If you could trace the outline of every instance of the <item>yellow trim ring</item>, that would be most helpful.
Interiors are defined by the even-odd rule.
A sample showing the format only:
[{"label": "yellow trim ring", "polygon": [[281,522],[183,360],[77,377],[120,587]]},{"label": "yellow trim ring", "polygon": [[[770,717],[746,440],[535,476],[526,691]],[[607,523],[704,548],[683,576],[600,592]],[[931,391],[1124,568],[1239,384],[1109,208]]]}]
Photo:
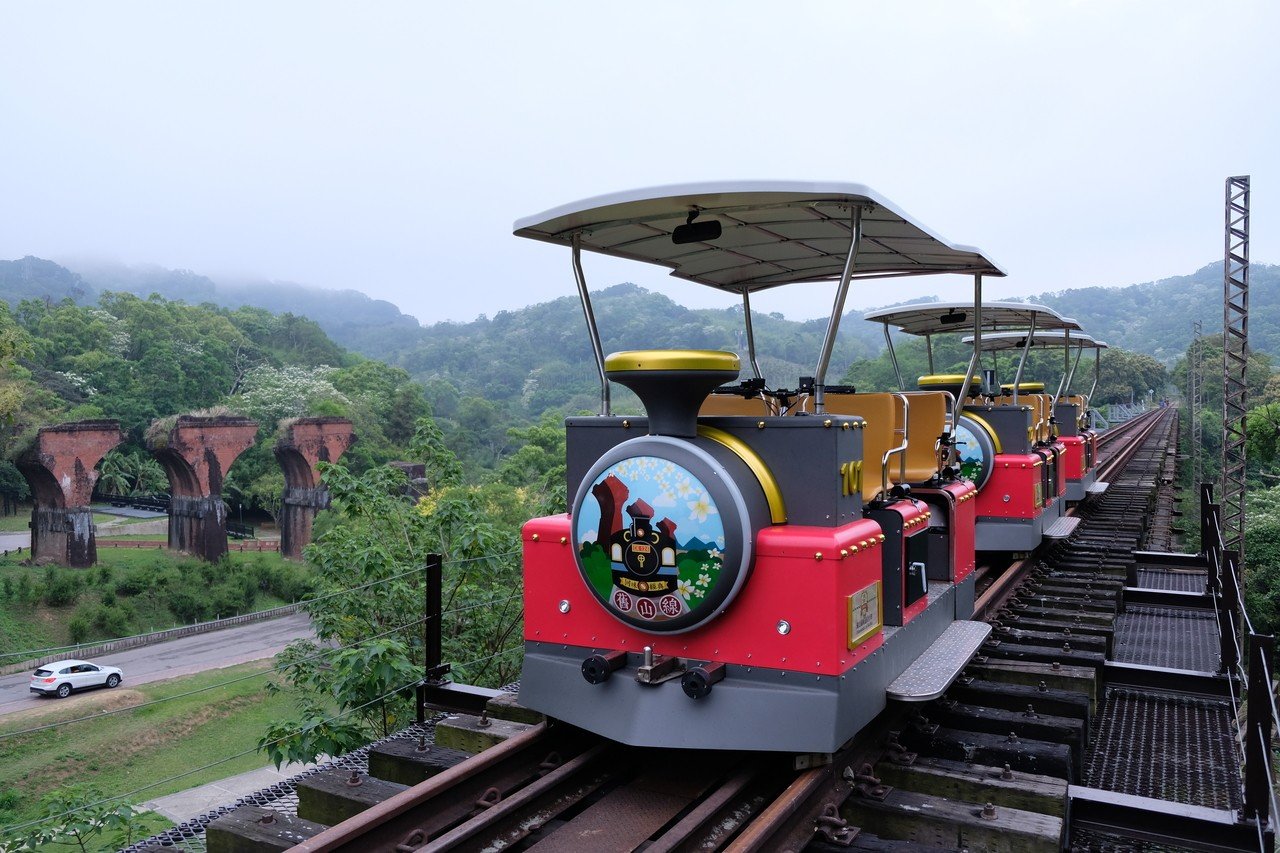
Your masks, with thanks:
[{"label": "yellow trim ring", "polygon": [[638,350],[615,352],[605,357],[605,370],[611,372],[656,371],[660,370],[719,371],[739,371],[741,366],[739,357],[733,353],[715,350]]},{"label": "yellow trim ring", "polygon": [[699,436],[725,447],[735,454],[745,463],[755,476],[763,491],[768,504],[772,523],[777,524],[785,523],[787,519],[782,493],[775,479],[763,459],[745,442],[729,433],[709,426],[701,425],[696,428]]},{"label": "yellow trim ring", "polygon": [[987,432],[992,441],[997,454],[1002,453],[1002,446],[998,435],[988,422],[980,416],[968,411],[963,411],[962,415],[974,421],[982,426]]},{"label": "yellow trim ring", "polygon": [[[1017,384],[1019,393],[1030,392],[1035,393],[1044,391],[1044,383],[1039,381],[1024,381]],[[1005,383],[1001,385],[1001,390],[1006,393],[1010,393],[1014,387],[1014,383]]]},{"label": "yellow trim ring", "polygon": [[[959,384],[963,384],[965,378],[965,374],[934,374],[920,376],[917,381],[918,386],[954,385]],[[977,376],[970,378],[970,385],[972,386],[981,384]]]}]

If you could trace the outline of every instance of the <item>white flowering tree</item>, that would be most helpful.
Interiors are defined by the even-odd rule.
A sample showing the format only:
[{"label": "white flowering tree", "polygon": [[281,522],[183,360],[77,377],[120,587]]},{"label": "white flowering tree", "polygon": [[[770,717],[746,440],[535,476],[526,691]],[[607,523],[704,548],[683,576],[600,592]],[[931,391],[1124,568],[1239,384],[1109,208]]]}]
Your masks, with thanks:
[{"label": "white flowering tree", "polygon": [[263,424],[273,425],[282,419],[303,416],[313,411],[318,403],[336,404],[345,408],[351,401],[336,389],[330,379],[336,369],[326,365],[310,368],[295,366],[274,367],[263,365],[250,370],[245,376],[241,392],[232,405]]}]

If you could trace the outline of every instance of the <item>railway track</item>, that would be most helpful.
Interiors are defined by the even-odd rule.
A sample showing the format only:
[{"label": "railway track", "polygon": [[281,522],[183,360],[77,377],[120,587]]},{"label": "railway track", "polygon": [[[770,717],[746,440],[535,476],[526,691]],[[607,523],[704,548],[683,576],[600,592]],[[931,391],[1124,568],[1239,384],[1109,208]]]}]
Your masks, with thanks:
[{"label": "railway track", "polygon": [[[1071,537],[1006,567],[984,568],[977,608],[994,629],[991,638],[944,698],[924,705],[892,707],[850,745],[831,757],[640,749],[619,745],[563,725],[536,723],[470,759],[422,741],[416,749],[439,773],[414,786],[393,785],[358,773],[320,785],[331,796],[357,803],[359,812],[334,825],[257,810],[236,816],[244,835],[283,837],[299,851],[442,851],[446,850],[625,851],[773,851],[1058,850],[1064,835],[1066,786],[1080,781],[1106,666],[1115,642],[1114,625],[1136,550],[1168,547],[1175,530],[1172,491],[1176,418],[1170,409],[1155,411],[1107,435],[1100,453],[1109,490],[1078,507],[1082,522]],[[208,849],[251,849],[219,845],[213,824]]]}]

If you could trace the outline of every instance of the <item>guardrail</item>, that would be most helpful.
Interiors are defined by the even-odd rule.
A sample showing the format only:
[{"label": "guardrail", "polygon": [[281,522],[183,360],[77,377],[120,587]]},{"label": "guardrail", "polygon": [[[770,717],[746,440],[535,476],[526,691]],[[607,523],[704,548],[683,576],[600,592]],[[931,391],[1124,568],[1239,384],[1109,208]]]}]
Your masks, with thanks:
[{"label": "guardrail", "polygon": [[88,657],[145,646],[177,638],[219,630],[243,624],[267,620],[293,614],[299,610],[304,602],[300,602],[266,610],[172,628],[103,642],[86,643],[62,647],[52,654],[0,667],[0,676],[29,670],[44,664],[72,657]]},{"label": "guardrail", "polygon": [[[1259,851],[1274,850],[1275,820],[1280,816],[1271,761],[1273,735],[1277,719],[1274,636],[1261,634],[1255,630],[1244,603],[1239,552],[1224,548],[1220,505],[1213,501],[1213,485],[1205,483],[1200,485],[1201,535],[1202,551],[1208,562],[1208,591],[1214,599],[1220,642],[1220,672],[1228,678],[1237,728],[1236,742],[1243,768],[1243,819],[1254,823],[1258,831]],[[1243,724],[1239,712],[1244,705]]]},{"label": "guardrail", "polygon": [[[167,540],[95,540],[96,548],[152,549],[163,550],[168,547]],[[228,541],[228,550],[238,552],[269,552],[278,551],[280,546],[280,540],[240,540]]]}]

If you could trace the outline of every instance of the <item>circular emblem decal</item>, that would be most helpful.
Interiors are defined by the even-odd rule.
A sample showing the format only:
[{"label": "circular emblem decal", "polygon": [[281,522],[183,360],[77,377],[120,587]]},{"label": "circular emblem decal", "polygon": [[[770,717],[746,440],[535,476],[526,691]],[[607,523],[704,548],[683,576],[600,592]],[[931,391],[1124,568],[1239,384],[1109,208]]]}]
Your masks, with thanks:
[{"label": "circular emblem decal", "polygon": [[986,430],[977,422],[962,414],[955,427],[955,447],[958,457],[961,476],[973,482],[978,489],[982,488],[991,474],[994,461],[995,450],[993,442]]},{"label": "circular emblem decal", "polygon": [[583,574],[600,601],[614,612],[658,626],[667,621],[697,614],[725,597],[710,595],[720,581],[726,543],[720,511],[706,486],[687,469],[670,460],[652,456],[634,456],[620,460],[599,473],[590,484],[589,497],[582,499],[574,518],[574,537]]}]

